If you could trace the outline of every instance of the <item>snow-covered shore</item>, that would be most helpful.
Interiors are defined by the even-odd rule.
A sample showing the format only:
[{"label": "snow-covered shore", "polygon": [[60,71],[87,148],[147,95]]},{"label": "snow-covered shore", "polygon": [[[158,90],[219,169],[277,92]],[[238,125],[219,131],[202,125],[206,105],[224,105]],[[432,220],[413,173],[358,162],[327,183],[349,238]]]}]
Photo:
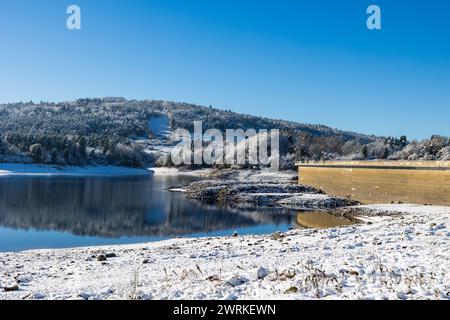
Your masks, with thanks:
[{"label": "snow-covered shore", "polygon": [[82,167],[60,166],[40,164],[24,164],[0,163],[0,177],[3,176],[124,176],[145,175],[152,174],[151,170],[135,168],[111,166],[90,166]]},{"label": "snow-covered shore", "polygon": [[283,234],[260,236],[233,236],[220,238],[176,239],[145,244],[53,250],[40,250],[15,253],[0,253],[0,299],[274,299],[312,299],[450,299],[450,234],[449,227],[450,207],[407,205],[376,205],[354,207],[362,212],[370,223],[320,230],[315,229],[293,230]]},{"label": "snow-covered shore", "polygon": [[260,169],[256,170],[250,169],[219,169],[207,168],[191,170],[185,170],[172,167],[154,167],[149,169],[157,176],[180,176],[187,175],[210,179],[239,181],[244,182],[256,182],[260,181],[285,182],[297,180],[297,172],[292,170],[277,171],[273,171],[269,169]]},{"label": "snow-covered shore", "polygon": [[185,175],[202,177],[210,175],[212,171],[212,169],[191,170],[183,171],[177,168],[173,167],[153,167],[149,169],[154,172],[155,176],[180,176]]}]

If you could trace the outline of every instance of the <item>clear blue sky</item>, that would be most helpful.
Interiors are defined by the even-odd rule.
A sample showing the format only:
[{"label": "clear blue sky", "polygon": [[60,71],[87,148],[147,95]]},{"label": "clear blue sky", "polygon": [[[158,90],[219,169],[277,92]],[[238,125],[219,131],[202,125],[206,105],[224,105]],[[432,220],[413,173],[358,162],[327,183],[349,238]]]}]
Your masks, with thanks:
[{"label": "clear blue sky", "polygon": [[[122,96],[129,98],[149,98],[198,103],[258,115],[310,123],[318,123],[359,132],[398,136],[405,133],[409,138],[422,138],[435,133],[450,136],[450,0],[371,0],[310,1],[218,0],[137,0],[133,1],[119,0],[0,0],[0,102],[31,101],[65,101],[83,97]],[[382,9],[382,31],[369,31],[366,27],[366,7],[377,3]],[[71,4],[80,5],[82,12],[82,31],[66,30],[66,7]]]}]

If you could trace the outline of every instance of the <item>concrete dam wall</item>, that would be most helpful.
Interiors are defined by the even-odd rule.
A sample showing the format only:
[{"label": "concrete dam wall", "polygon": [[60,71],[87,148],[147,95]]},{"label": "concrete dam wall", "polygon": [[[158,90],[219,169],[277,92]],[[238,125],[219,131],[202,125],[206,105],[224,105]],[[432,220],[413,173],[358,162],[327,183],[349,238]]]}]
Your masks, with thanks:
[{"label": "concrete dam wall", "polygon": [[396,202],[422,204],[445,205],[450,207],[450,161],[325,161],[322,162],[297,163],[299,174],[299,183],[316,187],[330,194],[357,200],[367,204]]}]

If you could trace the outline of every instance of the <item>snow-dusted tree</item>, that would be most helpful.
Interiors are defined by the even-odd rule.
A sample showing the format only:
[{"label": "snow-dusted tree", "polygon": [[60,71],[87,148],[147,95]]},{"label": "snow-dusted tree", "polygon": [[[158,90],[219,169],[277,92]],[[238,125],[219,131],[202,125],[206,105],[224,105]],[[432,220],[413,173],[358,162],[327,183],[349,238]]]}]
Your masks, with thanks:
[{"label": "snow-dusted tree", "polygon": [[39,163],[43,162],[44,156],[44,154],[42,146],[39,144],[32,144],[29,149],[29,153],[32,159],[35,163]]}]

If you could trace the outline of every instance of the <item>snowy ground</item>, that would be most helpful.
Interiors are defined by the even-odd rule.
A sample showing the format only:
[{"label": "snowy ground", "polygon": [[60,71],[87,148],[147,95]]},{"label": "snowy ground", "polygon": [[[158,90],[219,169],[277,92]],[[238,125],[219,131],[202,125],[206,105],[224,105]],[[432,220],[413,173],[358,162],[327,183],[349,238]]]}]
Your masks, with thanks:
[{"label": "snowy ground", "polygon": [[173,167],[154,167],[148,169],[153,171],[155,176],[176,176],[185,175],[201,177],[206,177],[210,175],[212,171],[212,169],[207,169],[209,168],[197,170],[189,170],[183,171],[177,168]]},{"label": "snowy ground", "polygon": [[323,230],[293,230],[287,233],[263,236],[233,236],[221,238],[179,239],[144,244],[55,250],[42,250],[0,254],[0,299],[242,299],[318,299],[450,299],[450,234],[449,227],[450,207],[406,205],[359,206],[370,223]]},{"label": "snowy ground", "polygon": [[151,174],[152,172],[148,170],[124,167],[106,166],[94,166],[78,167],[62,166],[31,164],[10,164],[0,163],[0,176],[22,175],[45,176],[50,176],[54,175],[63,176],[99,176],[136,175]]},{"label": "snowy ground", "polygon": [[297,180],[297,172],[292,170],[278,171],[273,171],[269,169],[251,170],[253,169],[219,169],[207,168],[192,170],[185,170],[172,167],[155,167],[150,169],[157,175],[164,176],[187,175],[196,176],[205,178],[222,180],[223,179],[229,179],[237,181],[256,182],[258,181],[285,182]]},{"label": "snowy ground", "polygon": [[152,117],[149,121],[148,125],[151,130],[156,137],[162,139],[167,138],[171,133],[170,122],[169,118],[165,115],[162,115],[158,117]]}]

